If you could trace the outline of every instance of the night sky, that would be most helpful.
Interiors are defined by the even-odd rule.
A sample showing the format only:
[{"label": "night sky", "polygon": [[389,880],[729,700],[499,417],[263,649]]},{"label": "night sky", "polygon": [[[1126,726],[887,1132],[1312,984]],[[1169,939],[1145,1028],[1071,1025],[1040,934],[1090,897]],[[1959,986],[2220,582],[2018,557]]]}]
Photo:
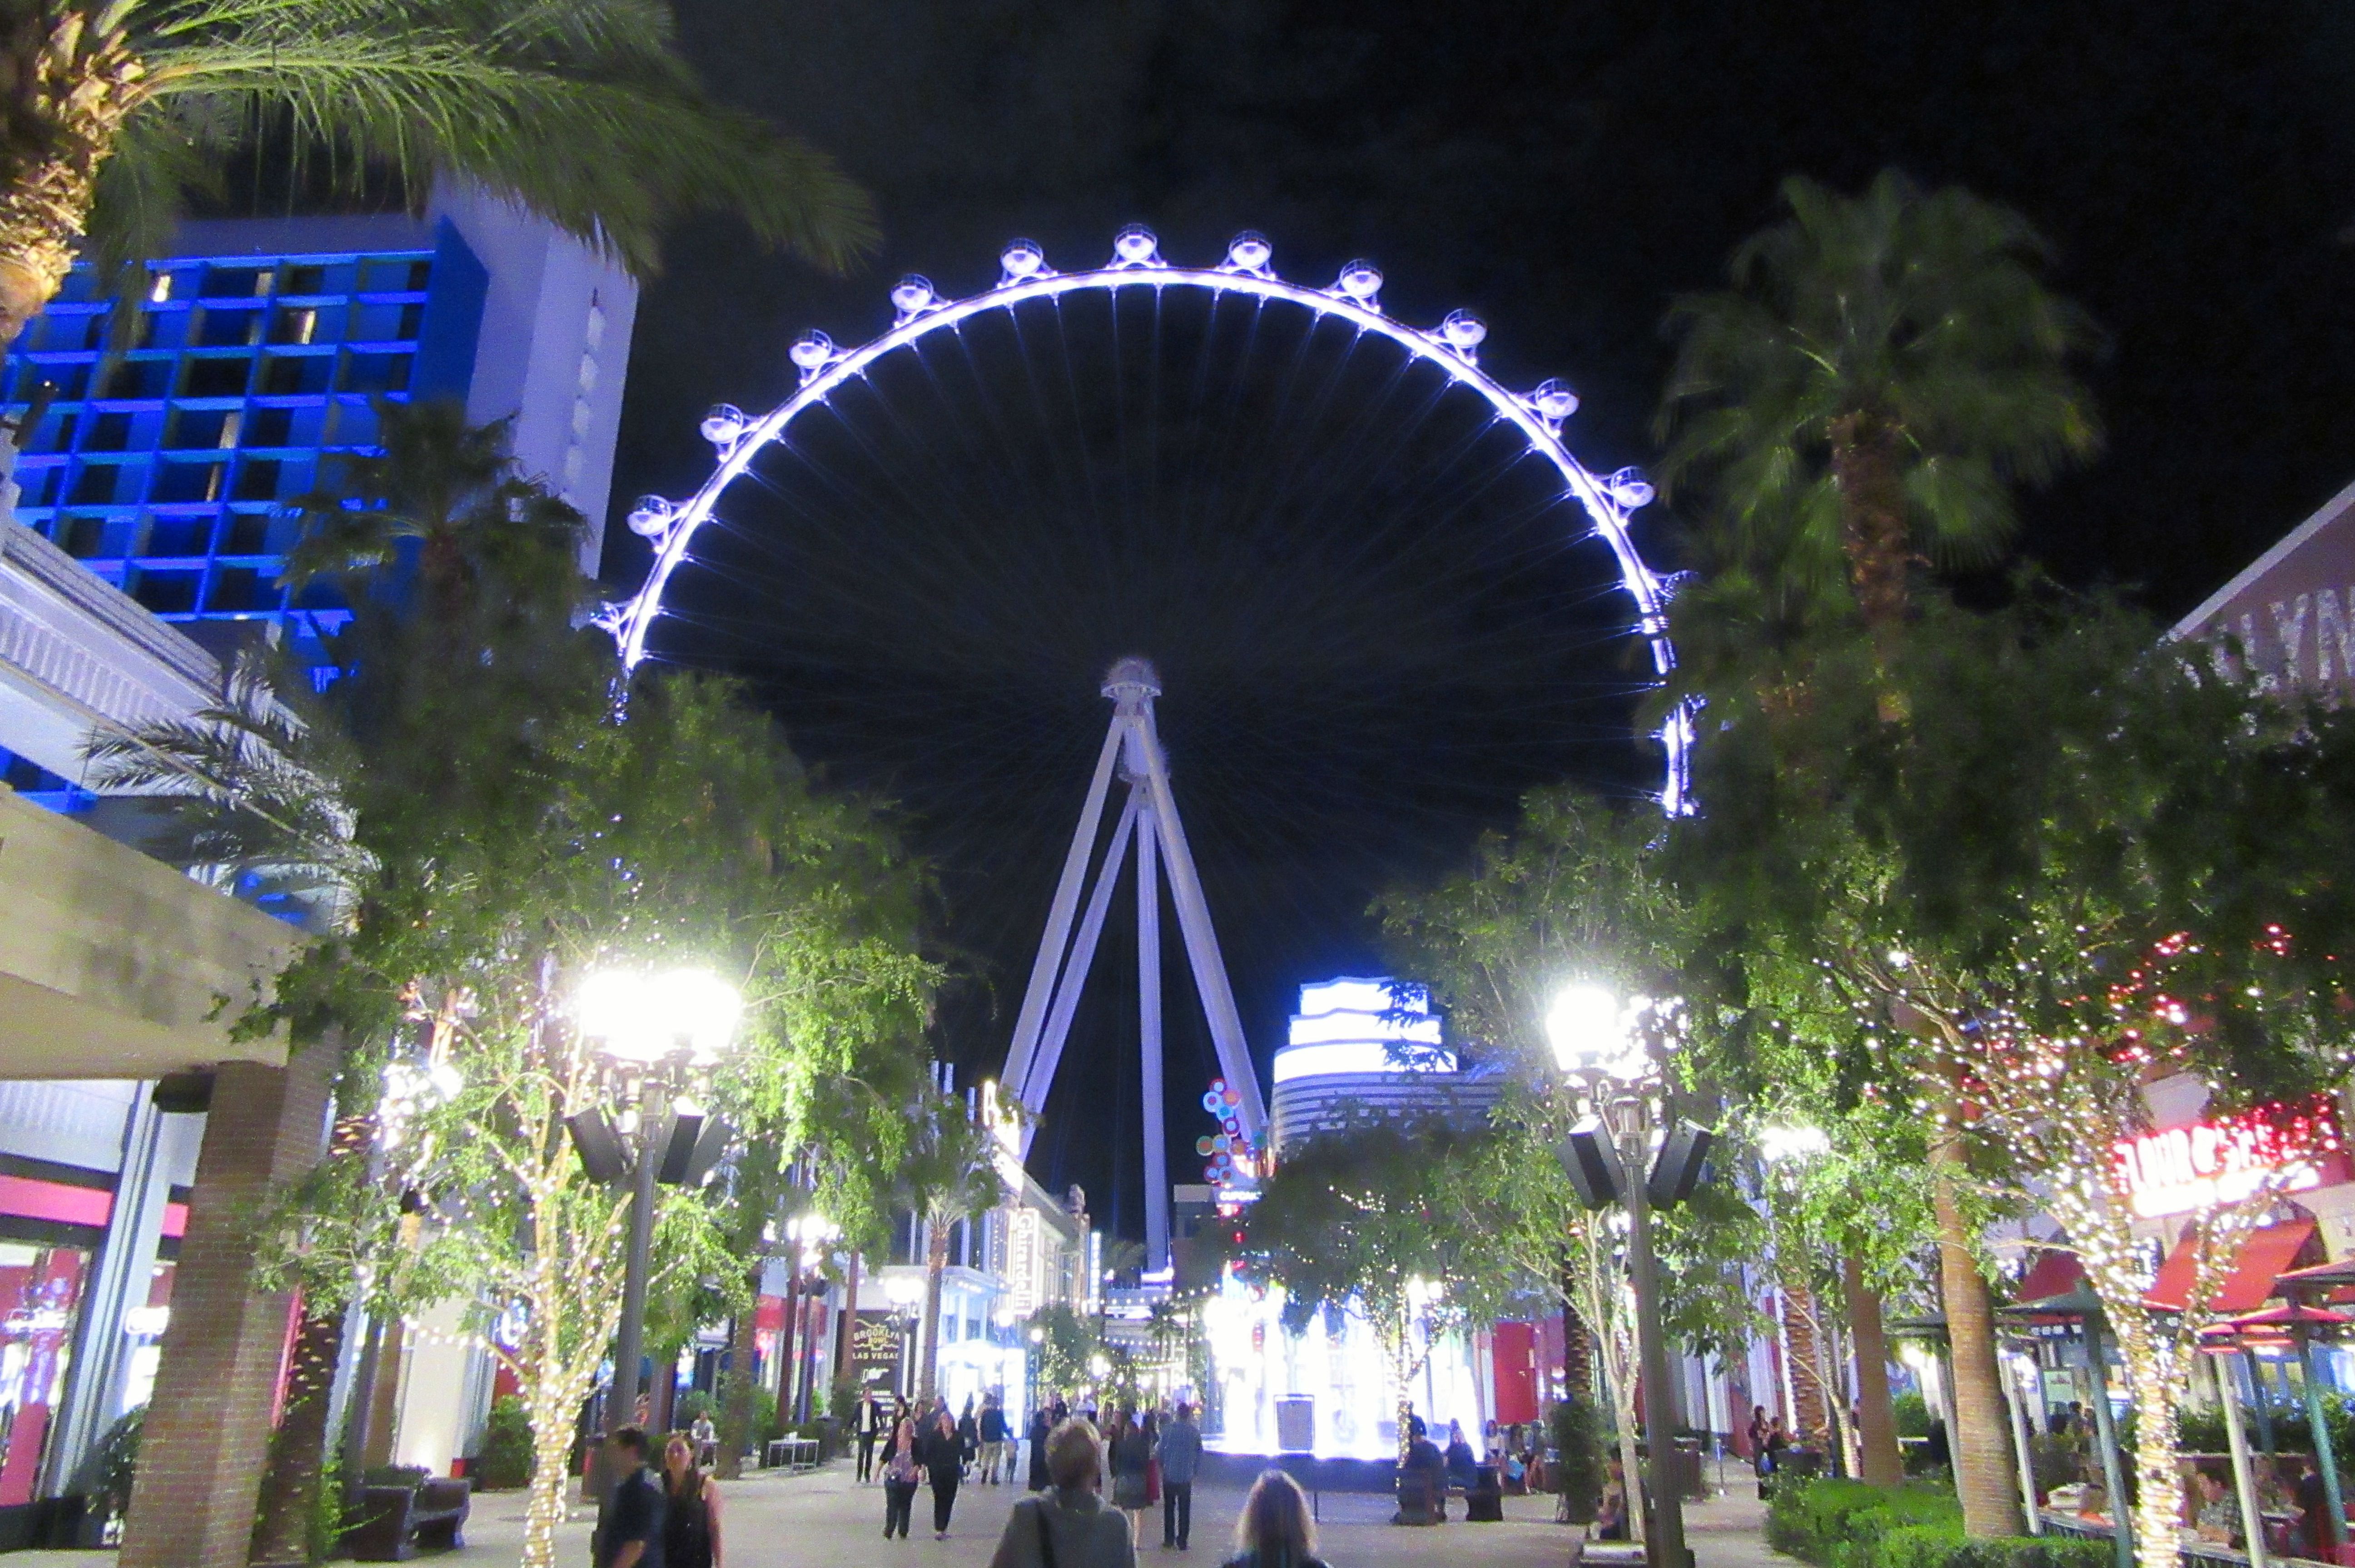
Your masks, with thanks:
[{"label": "night sky", "polygon": [[[890,325],[889,286],[911,271],[959,295],[993,283],[1003,241],[1028,235],[1066,271],[1100,264],[1121,224],[1149,223],[1172,260],[1214,261],[1237,229],[1265,231],[1284,277],[1322,285],[1356,255],[1381,264],[1391,314],[1423,325],[1466,305],[1491,324],[1483,362],[1514,388],[1561,375],[1585,400],[1565,433],[1592,469],[1653,461],[1647,428],[1668,350],[1657,325],[1672,293],[1717,284],[1729,250],[1775,213],[1775,183],[1793,171],[1853,188],[1887,164],[2017,206],[2055,242],[2055,283],[2090,310],[2110,340],[2090,374],[2112,434],[2104,460],[2027,504],[2029,549],[2069,580],[2128,584],[2163,614],[2186,610],[2355,475],[2355,13],[2322,4],[2135,3],[1405,5],[1393,0],[998,0],[962,5],[680,0],[685,47],[717,90],[829,147],[877,197],[887,237],[875,260],[842,280],[754,254],[726,223],[682,232],[640,307],[606,575],[634,583],[645,552],[617,524],[636,493],[690,494],[709,470],[697,420],[715,401],[764,410],[792,389],[786,346],[810,325],[853,345]],[[996,1071],[1108,707],[1094,691],[1113,657],[1142,652],[1163,668],[1163,736],[1251,1036],[1264,1060],[1303,980],[1383,967],[1364,908],[1382,886],[1442,874],[1531,786],[1568,777],[1631,795],[1657,778],[1627,721],[1640,677],[1606,560],[1458,390],[1274,306],[1257,314],[1174,296],[991,318],[840,400],[730,496],[657,643],[666,658],[743,674],[829,775],[893,800],[942,880],[940,950],[962,976],[943,1008],[940,1047],[973,1075]],[[1033,1161],[1050,1182],[1080,1181],[1122,1230],[1138,1232],[1133,913],[1121,910]],[[1173,1172],[1187,1175],[1210,1055],[1189,997],[1170,1002]],[[1656,564],[1673,564],[1675,521],[1655,507],[1636,536]]]}]

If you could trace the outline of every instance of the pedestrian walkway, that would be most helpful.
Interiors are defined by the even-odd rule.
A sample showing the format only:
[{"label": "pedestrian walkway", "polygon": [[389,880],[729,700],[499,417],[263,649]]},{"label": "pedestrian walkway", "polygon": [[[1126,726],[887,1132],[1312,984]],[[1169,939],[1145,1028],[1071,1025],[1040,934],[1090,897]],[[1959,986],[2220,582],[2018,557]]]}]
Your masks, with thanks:
[{"label": "pedestrian walkway", "polygon": [[[886,1543],[880,1536],[883,1504],[880,1488],[853,1482],[848,1464],[837,1462],[806,1474],[760,1473],[723,1486],[727,1568],[861,1568],[868,1564],[905,1564],[907,1568],[986,1568],[1018,1488],[967,1486],[960,1490],[949,1541],[932,1539],[930,1491],[919,1490],[910,1539]],[[1444,1564],[1463,1568],[1563,1568],[1582,1531],[1553,1522],[1550,1497],[1506,1498],[1503,1523],[1466,1523],[1452,1507],[1450,1523],[1425,1529],[1390,1525],[1391,1502],[1374,1493],[1325,1493],[1320,1499],[1323,1553],[1335,1568],[1392,1568]],[[1744,1485],[1729,1495],[1687,1509],[1687,1530],[1699,1568],[1792,1568],[1792,1562],[1767,1550],[1761,1533],[1764,1510]],[[506,1568],[521,1559],[525,1494],[506,1491],[476,1498],[463,1552],[421,1560],[460,1568]],[[1241,1488],[1203,1486],[1197,1489],[1192,1551],[1183,1554],[1160,1551],[1158,1509],[1150,1515],[1142,1562],[1220,1563],[1230,1551],[1230,1532],[1244,1494]],[[112,1552],[27,1552],[0,1559],[0,1568],[109,1568]],[[578,1509],[558,1539],[559,1568],[584,1568],[589,1560],[590,1510]]]},{"label": "pedestrian walkway", "polygon": [[[887,1543],[880,1538],[883,1499],[879,1488],[856,1484],[846,1463],[805,1475],[759,1474],[724,1486],[728,1568],[831,1568],[904,1563],[911,1568],[986,1568],[1018,1488],[961,1488],[948,1541],[931,1536],[931,1494],[919,1490],[909,1540]],[[1563,1568],[1582,1531],[1554,1523],[1550,1497],[1507,1498],[1503,1523],[1465,1523],[1455,1507],[1446,1526],[1411,1529],[1391,1525],[1391,1500],[1375,1494],[1327,1492],[1319,1499],[1324,1556],[1337,1568],[1403,1568],[1407,1565],[1449,1564],[1470,1568]],[[1791,1568],[1790,1561],[1767,1551],[1762,1536],[1763,1509],[1745,1485],[1730,1496],[1688,1508],[1688,1534],[1700,1568]],[[1158,1509],[1148,1516],[1143,1562],[1220,1562],[1231,1551],[1230,1533],[1244,1495],[1241,1488],[1198,1487],[1192,1549],[1185,1554],[1160,1552]],[[506,1565],[519,1559],[523,1510],[520,1493],[478,1498],[466,1552],[452,1563]],[[586,1511],[562,1534],[559,1562],[567,1568],[588,1561]]]}]

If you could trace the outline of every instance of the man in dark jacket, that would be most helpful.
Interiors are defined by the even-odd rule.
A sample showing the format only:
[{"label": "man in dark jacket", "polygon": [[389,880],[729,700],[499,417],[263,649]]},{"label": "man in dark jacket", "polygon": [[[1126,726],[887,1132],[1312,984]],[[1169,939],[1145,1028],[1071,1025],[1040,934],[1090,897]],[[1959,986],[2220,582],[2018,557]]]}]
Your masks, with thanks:
[{"label": "man in dark jacket", "polygon": [[1005,1413],[996,1395],[992,1394],[986,1400],[979,1420],[979,1435],[981,1445],[981,1478],[984,1484],[998,1484],[1002,1466],[1004,1481],[1010,1483],[1013,1477],[1013,1466],[1007,1452],[1007,1445],[1011,1433]]},{"label": "man in dark jacket", "polygon": [[618,1428],[608,1440],[610,1468],[621,1476],[600,1529],[595,1557],[597,1568],[664,1568],[664,1534],[666,1495],[662,1481],[649,1467],[649,1442],[644,1429],[633,1425]]},{"label": "man in dark jacket", "polygon": [[1189,1550],[1191,1492],[1202,1452],[1201,1438],[1189,1404],[1180,1403],[1169,1424],[1162,1431],[1157,1446],[1164,1496],[1164,1547]]}]

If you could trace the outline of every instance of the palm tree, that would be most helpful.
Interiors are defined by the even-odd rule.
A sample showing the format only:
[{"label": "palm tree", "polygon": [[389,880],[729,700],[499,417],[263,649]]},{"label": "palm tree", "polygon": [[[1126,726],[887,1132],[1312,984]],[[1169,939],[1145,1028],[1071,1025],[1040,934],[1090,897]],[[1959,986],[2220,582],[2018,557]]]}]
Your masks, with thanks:
[{"label": "palm tree", "polygon": [[666,0],[16,0],[0,18],[0,348],[52,297],[85,243],[108,273],[155,249],[185,189],[203,187],[237,150],[265,145],[348,186],[370,171],[389,172],[414,193],[443,171],[474,180],[515,200],[643,275],[656,270],[664,225],[689,210],[727,210],[743,217],[759,242],[837,266],[873,240],[869,204],[827,157],[761,119],[713,102],[675,51]]},{"label": "palm tree", "polygon": [[297,498],[292,505],[302,519],[302,535],[287,558],[283,579],[297,592],[319,577],[379,581],[398,564],[404,543],[417,546],[417,574],[435,619],[446,625],[479,581],[496,581],[503,605],[563,609],[582,586],[574,561],[587,522],[575,508],[517,473],[509,448],[513,417],[471,427],[458,400],[439,399],[411,403],[377,401],[379,448],[343,458],[337,485]]},{"label": "palm tree", "polygon": [[[2087,392],[2068,367],[2094,336],[2081,312],[2043,287],[2038,270],[2049,249],[2021,216],[1955,187],[1926,193],[1892,170],[1852,198],[1796,176],[1781,187],[1790,218],[1746,240],[1733,253],[1729,291],[1678,299],[1668,320],[1682,342],[1655,429],[1669,444],[1663,474],[1671,484],[1700,481],[1710,507],[1697,547],[1713,574],[1680,621],[1719,607],[1735,613],[1710,662],[1739,666],[1747,651],[1782,653],[1808,624],[1851,613],[1860,622],[1884,678],[1904,635],[1915,562],[1968,568],[1996,561],[2018,530],[2011,487],[2042,483],[2098,450],[2101,433]],[[2022,1530],[1993,1336],[1993,1306],[1960,1205],[1962,1151],[1950,1137],[1931,1148],[1943,1293],[1953,1343],[1957,1456],[1966,1528],[1977,1537]],[[1750,669],[1770,712],[1804,701],[1804,679],[1795,685],[1771,656]],[[1848,1293],[1857,1344],[1883,1342],[1879,1299],[1867,1291]],[[1906,713],[1901,693],[1883,688],[1880,717],[1895,723]],[[1872,1412],[1872,1430],[1888,1430],[1885,1410]],[[1923,1089],[1951,1099],[1951,1086],[1932,1082]]]},{"label": "palm tree", "polygon": [[293,896],[311,903],[332,927],[348,920],[354,897],[375,869],[375,858],[357,841],[357,817],[346,796],[353,761],[326,728],[308,725],[282,701],[271,678],[266,655],[248,649],[234,657],[219,699],[183,720],[165,720],[133,729],[94,731],[82,746],[94,788],[178,797],[182,808],[155,846],[155,853],[212,885]]},{"label": "palm tree", "polygon": [[927,1400],[937,1392],[937,1357],[943,1283],[954,1226],[996,1206],[1001,1191],[989,1130],[969,1117],[964,1101],[953,1093],[929,1094],[911,1110],[911,1138],[899,1164],[899,1183],[905,1203],[924,1223],[927,1237],[926,1287],[918,1392]]},{"label": "palm tree", "polygon": [[1885,171],[1855,198],[1795,176],[1781,187],[1791,218],[1746,240],[1732,254],[1731,290],[1678,299],[1668,323],[1682,340],[1655,429],[1669,444],[1663,473],[1671,484],[1697,479],[1709,491],[1716,556],[1742,561],[1780,594],[1849,603],[1885,656],[1906,618],[1909,571],[1918,558],[1965,569],[1996,560],[2018,529],[2010,487],[2047,483],[2062,466],[2096,452],[2101,433],[2087,394],[2068,367],[2093,337],[2084,316],[2039,281],[2047,246],[2019,215],[1955,187],[1925,193],[1896,171]]}]

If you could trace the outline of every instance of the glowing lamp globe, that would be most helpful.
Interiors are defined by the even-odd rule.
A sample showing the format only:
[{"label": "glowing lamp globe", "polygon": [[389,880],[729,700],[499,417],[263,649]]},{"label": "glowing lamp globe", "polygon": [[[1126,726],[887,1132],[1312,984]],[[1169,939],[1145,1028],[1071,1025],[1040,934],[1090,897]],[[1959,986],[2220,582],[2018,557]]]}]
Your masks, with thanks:
[{"label": "glowing lamp globe", "polygon": [[700,1067],[714,1064],[730,1046],[741,1011],[741,1000],[735,988],[706,970],[684,969],[650,974],[633,970],[601,970],[584,977],[575,997],[576,1016],[583,1034],[598,1042],[600,1051],[617,1061],[650,1064],[684,1055],[690,1065]]},{"label": "glowing lamp globe", "polygon": [[1560,1070],[1566,1074],[1608,1077],[1630,1083],[1643,1076],[1646,1066],[1645,1053],[1616,996],[1604,987],[1587,983],[1572,983],[1557,992],[1544,1019],[1545,1032]]}]

